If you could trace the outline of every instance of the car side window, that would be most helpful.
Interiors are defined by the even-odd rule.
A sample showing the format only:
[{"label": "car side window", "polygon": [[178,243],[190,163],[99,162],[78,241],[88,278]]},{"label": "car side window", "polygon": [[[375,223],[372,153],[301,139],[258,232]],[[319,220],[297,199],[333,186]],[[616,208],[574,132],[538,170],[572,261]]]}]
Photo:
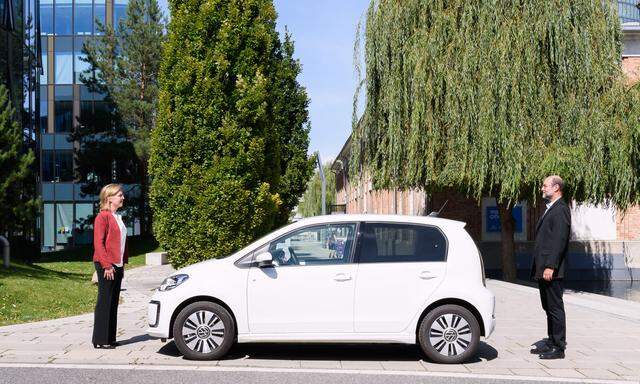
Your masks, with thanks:
[{"label": "car side window", "polygon": [[386,223],[367,223],[361,237],[362,244],[359,255],[359,263],[402,262],[441,262],[446,260],[447,245],[445,237],[440,230],[434,227],[418,225]]},{"label": "car side window", "polygon": [[348,263],[354,243],[356,228],[356,223],[340,223],[336,224],[327,224],[308,227],[292,232],[270,243],[269,250],[276,265],[319,265]]}]

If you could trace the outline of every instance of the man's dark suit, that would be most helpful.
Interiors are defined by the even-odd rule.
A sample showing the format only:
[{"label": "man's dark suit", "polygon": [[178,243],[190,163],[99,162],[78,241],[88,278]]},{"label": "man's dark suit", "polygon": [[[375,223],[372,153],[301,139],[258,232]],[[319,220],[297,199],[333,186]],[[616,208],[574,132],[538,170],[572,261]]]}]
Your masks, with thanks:
[{"label": "man's dark suit", "polygon": [[[547,319],[547,331],[550,342],[560,349],[564,350],[566,346],[566,322],[563,302],[562,298],[563,288],[562,280],[565,274],[567,256],[571,222],[570,210],[566,203],[561,198],[556,200],[540,219],[537,225],[534,252],[534,259],[530,275],[538,281],[542,306],[546,313]],[[546,268],[553,268],[553,278],[550,282],[543,279],[543,273]]]}]

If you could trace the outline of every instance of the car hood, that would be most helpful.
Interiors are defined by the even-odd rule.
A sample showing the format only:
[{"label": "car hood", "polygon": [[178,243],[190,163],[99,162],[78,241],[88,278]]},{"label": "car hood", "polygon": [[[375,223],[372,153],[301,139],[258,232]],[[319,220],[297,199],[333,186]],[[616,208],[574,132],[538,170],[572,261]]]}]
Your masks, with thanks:
[{"label": "car hood", "polygon": [[170,275],[182,274],[186,274],[190,276],[195,276],[202,272],[207,271],[210,273],[216,269],[211,269],[218,265],[226,264],[226,259],[211,259],[204,261],[179,269]]}]

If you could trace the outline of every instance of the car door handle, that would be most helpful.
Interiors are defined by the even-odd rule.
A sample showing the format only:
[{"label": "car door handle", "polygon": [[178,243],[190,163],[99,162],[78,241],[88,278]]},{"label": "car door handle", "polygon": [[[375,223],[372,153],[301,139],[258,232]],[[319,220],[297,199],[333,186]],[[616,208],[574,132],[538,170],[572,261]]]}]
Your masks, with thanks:
[{"label": "car door handle", "polygon": [[352,278],[349,274],[339,273],[340,274],[336,274],[333,278],[333,280],[340,282],[344,281],[348,281],[352,279]]},{"label": "car door handle", "polygon": [[426,280],[432,279],[437,277],[437,276],[433,274],[429,271],[423,271],[419,274],[419,278]]}]

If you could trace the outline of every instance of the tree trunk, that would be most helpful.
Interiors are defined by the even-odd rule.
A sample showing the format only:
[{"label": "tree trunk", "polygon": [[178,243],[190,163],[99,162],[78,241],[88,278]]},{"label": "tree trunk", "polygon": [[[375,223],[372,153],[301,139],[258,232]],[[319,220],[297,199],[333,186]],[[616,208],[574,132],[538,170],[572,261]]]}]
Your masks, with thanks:
[{"label": "tree trunk", "polygon": [[144,236],[149,234],[150,220],[149,216],[148,201],[148,194],[147,171],[147,163],[145,159],[140,159],[139,165],[140,165],[141,176],[140,189],[139,211],[140,227],[140,234]]},{"label": "tree trunk", "polygon": [[497,203],[501,225],[501,257],[503,276],[504,281],[515,281],[516,277],[515,248],[514,238],[515,226],[515,221],[512,215],[513,207],[510,203]]}]

